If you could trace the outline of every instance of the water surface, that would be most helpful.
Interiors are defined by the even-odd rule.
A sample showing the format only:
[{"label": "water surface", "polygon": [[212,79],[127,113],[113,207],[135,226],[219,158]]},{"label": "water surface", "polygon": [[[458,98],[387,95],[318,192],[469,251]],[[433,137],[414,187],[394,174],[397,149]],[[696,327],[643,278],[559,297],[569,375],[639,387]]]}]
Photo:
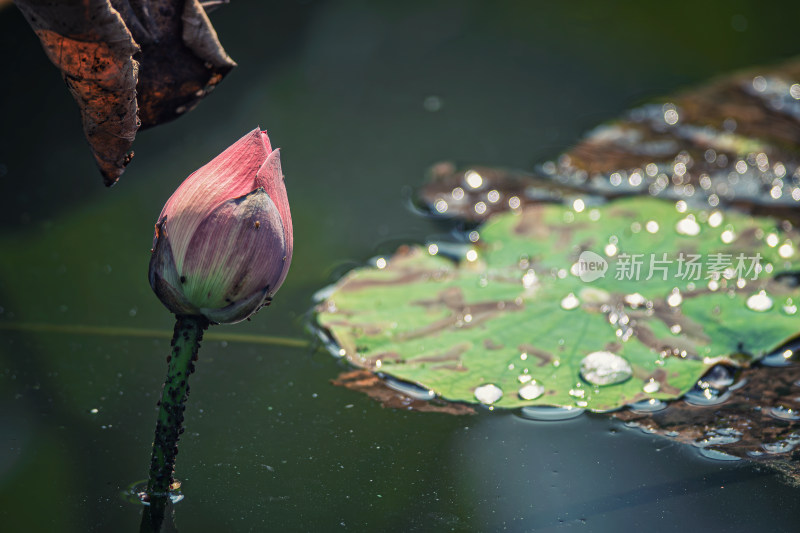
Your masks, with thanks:
[{"label": "water surface", "polygon": [[[796,53],[796,13],[778,13],[735,2],[603,5],[589,2],[505,7],[480,2],[374,3],[341,1],[280,4],[234,2],[212,14],[223,45],[240,65],[199,108],[177,121],[137,136],[136,156],[117,187],[105,191],[83,138],[75,105],[19,13],[12,7],[0,10],[0,183],[0,319],[5,327],[20,324],[171,330],[172,319],[152,294],[146,280],[153,225],[164,201],[185,176],[256,125],[267,128],[282,157],[294,219],[296,250],[290,275],[271,307],[244,324],[212,330],[216,333],[274,335],[312,341],[305,327],[312,294],[351,267],[402,242],[422,242],[443,228],[409,211],[406,200],[429,166],[438,160],[527,168],[566,149],[586,130],[641,101],[743,67],[779,61]],[[577,526],[599,532],[642,527],[652,531],[792,529],[800,516],[796,492],[773,475],[743,462],[713,461],[688,448],[589,414],[560,423],[536,422],[498,411],[463,417],[384,409],[364,396],[329,384],[344,367],[322,349],[219,340],[205,341],[193,383],[177,468],[187,498],[176,506],[175,523],[180,531],[439,531],[545,531]],[[168,341],[163,336],[107,330],[0,330],[0,515],[8,531],[123,531],[138,528],[140,509],[119,497],[128,485],[145,477]]]}]

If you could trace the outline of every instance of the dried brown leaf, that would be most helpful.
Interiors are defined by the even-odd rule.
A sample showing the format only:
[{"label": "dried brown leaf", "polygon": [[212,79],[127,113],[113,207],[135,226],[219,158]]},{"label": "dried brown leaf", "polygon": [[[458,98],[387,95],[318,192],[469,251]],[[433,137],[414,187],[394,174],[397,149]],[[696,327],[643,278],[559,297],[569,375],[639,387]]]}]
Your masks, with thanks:
[{"label": "dried brown leaf", "polygon": [[81,111],[84,130],[106,184],[111,186],[120,178],[133,153],[129,151],[139,127],[147,128],[175,119],[192,108],[219,83],[235,64],[223,49],[199,0],[172,0],[157,2],[146,0],[75,0],[60,2],[41,0],[18,0],[18,6],[40,39],[49,58],[60,70]]},{"label": "dried brown leaf", "polygon": [[223,78],[236,64],[224,51],[204,10],[197,0],[171,0],[158,3],[157,9],[143,1],[114,0],[113,4],[119,8],[141,48],[141,52],[137,57],[141,63],[137,90],[141,128],[146,129],[175,119],[195,107]]},{"label": "dried brown leaf", "polygon": [[98,165],[107,185],[115,183],[130,160],[128,153],[138,128],[136,92],[139,64],[132,57],[139,49],[121,16],[111,6],[108,0],[86,0],[82,2],[55,2],[43,0],[18,0],[17,5],[37,34],[49,58],[62,72],[63,78],[80,108],[84,132],[91,146]]}]

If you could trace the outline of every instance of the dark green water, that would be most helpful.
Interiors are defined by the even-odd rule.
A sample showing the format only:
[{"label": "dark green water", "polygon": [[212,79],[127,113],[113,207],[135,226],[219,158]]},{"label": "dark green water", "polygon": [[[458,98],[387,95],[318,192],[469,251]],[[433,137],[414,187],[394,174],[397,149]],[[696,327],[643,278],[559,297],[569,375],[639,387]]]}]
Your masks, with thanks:
[{"label": "dark green water", "polygon": [[[352,266],[403,241],[421,241],[442,228],[408,211],[405,202],[429,165],[440,160],[526,168],[565,149],[587,129],[640,101],[743,67],[774,62],[797,54],[796,13],[771,11],[743,2],[675,2],[656,4],[574,2],[535,4],[321,2],[268,4],[237,2],[212,15],[225,48],[240,65],[199,108],[177,121],[137,136],[136,157],[117,188],[104,189],[82,135],[75,105],[20,14],[12,6],[0,12],[0,325],[37,324],[41,331],[0,330],[0,520],[4,531],[136,531],[142,509],[121,499],[120,492],[146,475],[168,339],[114,334],[114,327],[172,330],[172,319],[150,292],[146,277],[153,224],[165,200],[185,176],[258,124],[266,128],[282,155],[295,227],[295,257],[289,277],[272,306],[245,324],[211,330],[217,334],[277,335],[311,341],[305,327],[312,294]],[[536,423],[498,412],[462,417],[387,410],[362,395],[329,385],[343,367],[323,350],[208,339],[204,344],[192,387],[177,471],[187,498],[174,508],[178,531],[545,531],[568,528],[596,531],[795,530],[800,511],[798,491],[747,464],[709,461],[689,448],[628,429],[604,417],[587,416],[563,423]],[[430,96],[442,98],[440,111],[427,111],[422,103]],[[76,324],[101,329],[66,333],[57,327]]]}]

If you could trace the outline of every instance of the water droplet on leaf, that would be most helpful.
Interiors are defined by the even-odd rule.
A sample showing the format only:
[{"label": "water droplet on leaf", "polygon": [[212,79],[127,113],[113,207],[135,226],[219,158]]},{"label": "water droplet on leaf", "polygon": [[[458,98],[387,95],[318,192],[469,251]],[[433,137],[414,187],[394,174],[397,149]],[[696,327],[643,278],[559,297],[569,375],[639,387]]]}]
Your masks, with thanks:
[{"label": "water droplet on leaf", "polygon": [[534,380],[524,385],[519,389],[518,393],[520,398],[524,400],[533,400],[541,396],[544,392],[544,387],[539,383]]},{"label": "water droplet on leaf", "polygon": [[748,309],[758,312],[764,312],[770,310],[773,306],[773,300],[768,296],[764,290],[762,290],[757,293],[752,295],[747,299],[746,304]]},{"label": "water droplet on leaf", "polygon": [[588,355],[582,360],[580,373],[584,380],[595,385],[610,385],[620,383],[629,379],[632,375],[632,369],[628,361],[617,355],[607,351],[598,351]]},{"label": "water droplet on leaf", "polygon": [[700,233],[700,226],[691,214],[685,218],[682,219],[677,223],[676,228],[677,233],[682,234],[680,235],[695,236]]},{"label": "water droplet on leaf", "polygon": [[385,384],[390,388],[414,399],[426,401],[433,399],[436,395],[434,391],[420,385],[413,383],[397,379],[390,376],[381,374]]},{"label": "water droplet on leaf", "polygon": [[566,297],[562,299],[561,303],[561,307],[566,310],[571,310],[575,309],[579,307],[580,303],[579,299],[573,293],[569,293]]},{"label": "water droplet on leaf", "polygon": [[702,447],[698,449],[699,453],[703,456],[709,459],[720,461],[737,461],[741,460],[740,458],[720,451],[715,449]]},{"label": "water droplet on leaf", "polygon": [[496,384],[486,384],[480,386],[475,389],[474,394],[476,399],[483,404],[490,405],[498,401],[503,395],[503,391]]},{"label": "water droplet on leaf", "polygon": [[673,288],[670,294],[666,300],[667,304],[671,307],[676,307],[680,306],[683,300],[680,290],[676,287],[677,288]]},{"label": "water droplet on leaf", "polygon": [[667,408],[667,403],[657,399],[648,399],[631,404],[629,407],[633,412],[643,414],[656,412],[661,411]]},{"label": "water droplet on leaf", "polygon": [[660,388],[660,383],[654,379],[650,377],[649,381],[644,384],[643,389],[644,392],[650,394],[657,392]]},{"label": "water droplet on leaf", "polygon": [[800,413],[798,410],[781,406],[774,406],[768,410],[769,415],[779,420],[794,421],[800,420]]},{"label": "water droplet on leaf", "polygon": [[702,406],[709,406],[722,404],[730,398],[731,394],[729,391],[723,391],[709,387],[710,388],[699,389],[695,388],[686,393],[683,398],[685,402],[691,405]]}]

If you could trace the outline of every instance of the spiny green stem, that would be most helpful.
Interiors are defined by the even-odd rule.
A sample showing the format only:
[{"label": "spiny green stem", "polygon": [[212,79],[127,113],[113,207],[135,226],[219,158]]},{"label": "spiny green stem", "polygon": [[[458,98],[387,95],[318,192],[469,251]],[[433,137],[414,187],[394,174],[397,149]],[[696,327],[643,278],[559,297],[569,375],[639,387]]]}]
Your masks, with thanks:
[{"label": "spiny green stem", "polygon": [[167,494],[173,481],[172,477],[176,456],[178,452],[177,443],[183,428],[185,402],[189,392],[188,379],[190,374],[194,372],[194,363],[197,359],[200,342],[209,323],[207,319],[201,316],[178,316],[176,322],[171,344],[172,348],[171,354],[167,357],[168,370],[159,407],[159,411],[155,434],[147,493],[152,496],[163,496]]}]

